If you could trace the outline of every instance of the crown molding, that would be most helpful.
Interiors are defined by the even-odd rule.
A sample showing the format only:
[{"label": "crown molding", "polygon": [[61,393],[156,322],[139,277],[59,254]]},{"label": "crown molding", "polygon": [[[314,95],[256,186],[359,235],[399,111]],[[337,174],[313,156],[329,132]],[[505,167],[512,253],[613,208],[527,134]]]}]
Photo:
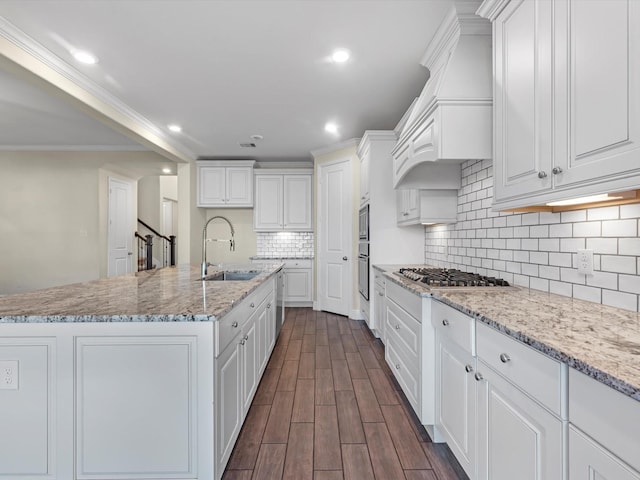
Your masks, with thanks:
[{"label": "crown molding", "polygon": [[354,138],[347,140],[318,149],[313,150],[310,152],[314,159],[318,158],[317,157],[332,153],[348,148],[353,147],[357,147],[360,141],[360,138]]},{"label": "crown molding", "polygon": [[65,152],[63,151],[76,152],[148,152],[150,150],[142,145],[0,145],[0,151],[35,151],[39,152],[48,151]]},{"label": "crown molding", "polygon": [[[4,40],[5,46],[0,45],[0,53],[16,65],[72,97],[81,103],[92,112],[96,113],[114,123],[118,130],[139,142],[148,143],[162,154],[182,162],[189,161],[197,157],[194,153],[159,128],[155,124],[61,59],[0,15],[0,39]],[[62,83],[51,78],[57,75],[82,91],[75,92]],[[106,113],[98,106],[105,106],[113,112]],[[10,48],[7,43],[15,48]]]},{"label": "crown molding", "polygon": [[493,22],[509,2],[511,0],[485,0],[480,6],[477,10],[477,15],[488,19]]}]

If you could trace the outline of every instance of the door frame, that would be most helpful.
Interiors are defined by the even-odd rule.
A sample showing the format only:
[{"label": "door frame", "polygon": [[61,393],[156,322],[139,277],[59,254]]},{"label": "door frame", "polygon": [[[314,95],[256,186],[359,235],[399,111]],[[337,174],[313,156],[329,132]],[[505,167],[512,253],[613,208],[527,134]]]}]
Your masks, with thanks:
[{"label": "door frame", "polygon": [[[354,256],[355,248],[353,242],[354,235],[353,210],[354,206],[353,197],[353,179],[354,171],[352,157],[347,155],[330,161],[317,164],[318,172],[316,181],[317,201],[316,235],[317,241],[317,254],[316,261],[317,281],[315,282],[317,290],[316,302],[314,305],[314,310],[321,310],[325,307],[321,290],[323,287],[322,281],[324,271],[322,266],[325,260],[322,248],[321,220],[325,212],[323,210],[323,190],[321,186],[322,178],[324,169],[343,163],[348,166],[348,172],[351,188],[351,199],[349,211],[352,219],[352,226],[348,231],[347,244],[351,246],[348,254],[351,260],[348,271],[349,277],[345,288],[347,295],[346,315],[351,318],[357,318],[358,309],[354,310],[353,289],[355,276],[354,271]],[[353,316],[356,311],[356,317]]]}]

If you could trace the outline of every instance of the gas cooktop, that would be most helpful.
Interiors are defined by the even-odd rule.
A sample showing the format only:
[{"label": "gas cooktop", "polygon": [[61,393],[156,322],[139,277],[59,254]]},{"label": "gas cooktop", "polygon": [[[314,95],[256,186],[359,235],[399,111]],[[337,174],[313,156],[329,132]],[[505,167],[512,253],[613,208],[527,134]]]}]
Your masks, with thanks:
[{"label": "gas cooktop", "polygon": [[398,275],[428,286],[437,287],[506,287],[510,286],[507,281],[499,278],[485,276],[475,273],[465,272],[455,269],[425,268],[400,268],[399,272],[394,272]]}]

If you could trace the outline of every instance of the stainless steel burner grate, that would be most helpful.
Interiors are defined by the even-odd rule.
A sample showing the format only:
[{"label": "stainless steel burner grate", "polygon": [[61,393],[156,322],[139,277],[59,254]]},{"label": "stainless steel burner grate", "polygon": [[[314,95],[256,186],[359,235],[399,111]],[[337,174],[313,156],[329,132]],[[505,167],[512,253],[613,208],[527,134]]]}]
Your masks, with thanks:
[{"label": "stainless steel burner grate", "polygon": [[484,276],[476,273],[465,272],[455,269],[421,268],[401,268],[398,273],[402,276],[429,286],[450,287],[506,287],[510,284],[505,280],[500,278]]}]

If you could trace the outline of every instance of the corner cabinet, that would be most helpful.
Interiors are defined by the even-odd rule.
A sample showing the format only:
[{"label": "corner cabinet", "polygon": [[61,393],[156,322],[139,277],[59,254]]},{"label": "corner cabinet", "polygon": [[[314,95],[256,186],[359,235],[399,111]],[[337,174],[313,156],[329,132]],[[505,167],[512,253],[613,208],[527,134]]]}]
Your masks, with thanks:
[{"label": "corner cabinet", "polygon": [[640,188],[640,165],[637,160],[640,153],[640,90],[634,87],[640,84],[640,3],[634,0],[587,1],[577,0],[486,0],[477,12],[493,21],[494,54],[494,209],[511,209],[545,204],[549,202],[604,193]]},{"label": "corner cabinet", "polygon": [[254,231],[312,231],[313,227],[312,218],[312,172],[280,171],[267,172],[261,171],[255,173],[255,192]]},{"label": "corner cabinet", "polygon": [[202,160],[197,162],[197,206],[208,208],[253,208],[253,169],[254,161],[235,161],[231,162],[221,161]]}]

